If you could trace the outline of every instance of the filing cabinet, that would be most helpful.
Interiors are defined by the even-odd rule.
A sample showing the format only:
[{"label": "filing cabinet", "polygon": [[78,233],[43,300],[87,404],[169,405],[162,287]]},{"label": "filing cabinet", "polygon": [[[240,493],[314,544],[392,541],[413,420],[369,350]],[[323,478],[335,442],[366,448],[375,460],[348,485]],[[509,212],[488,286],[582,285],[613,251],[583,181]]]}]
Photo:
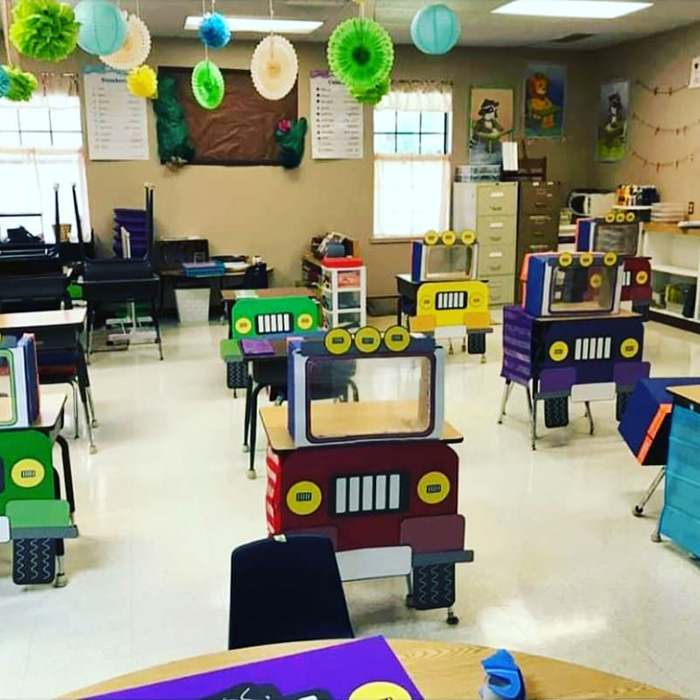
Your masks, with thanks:
[{"label": "filing cabinet", "polygon": [[453,229],[458,232],[468,228],[476,231],[479,246],[477,275],[479,279],[489,283],[491,305],[512,304],[515,284],[516,245],[518,226],[518,183],[492,182],[460,182],[453,185]]}]

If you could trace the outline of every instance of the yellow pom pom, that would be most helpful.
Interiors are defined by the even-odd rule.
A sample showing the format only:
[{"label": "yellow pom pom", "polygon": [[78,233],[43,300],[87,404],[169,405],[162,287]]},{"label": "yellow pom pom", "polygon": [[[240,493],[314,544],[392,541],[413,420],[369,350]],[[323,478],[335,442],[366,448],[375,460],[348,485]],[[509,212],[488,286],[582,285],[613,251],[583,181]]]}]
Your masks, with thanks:
[{"label": "yellow pom pom", "polygon": [[127,85],[130,92],[136,97],[150,99],[156,97],[158,89],[158,82],[156,70],[146,64],[130,71],[127,78]]}]

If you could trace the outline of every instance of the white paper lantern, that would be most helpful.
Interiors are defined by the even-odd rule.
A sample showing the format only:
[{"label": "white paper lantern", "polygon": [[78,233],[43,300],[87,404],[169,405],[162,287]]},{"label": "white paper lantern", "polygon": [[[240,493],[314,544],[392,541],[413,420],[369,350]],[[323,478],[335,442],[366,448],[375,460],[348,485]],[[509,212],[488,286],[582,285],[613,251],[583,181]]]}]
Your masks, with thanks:
[{"label": "white paper lantern", "polygon": [[113,69],[123,71],[129,71],[138,67],[146,62],[151,50],[151,37],[149,29],[140,17],[132,14],[128,19],[128,31],[126,40],[123,46],[114,53],[100,57],[101,61]]},{"label": "white paper lantern", "polygon": [[295,85],[298,73],[298,59],[293,45],[284,37],[277,35],[270,35],[261,41],[254,50],[251,63],[251,74],[254,86],[261,96],[269,100],[279,100],[285,97]]}]

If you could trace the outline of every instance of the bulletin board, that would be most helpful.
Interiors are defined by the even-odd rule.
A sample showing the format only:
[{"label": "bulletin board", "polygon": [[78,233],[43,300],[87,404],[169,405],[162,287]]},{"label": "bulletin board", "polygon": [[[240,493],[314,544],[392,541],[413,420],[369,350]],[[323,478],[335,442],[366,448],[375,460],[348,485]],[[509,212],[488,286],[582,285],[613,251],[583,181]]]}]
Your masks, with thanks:
[{"label": "bulletin board", "polygon": [[[253,165],[279,166],[279,147],[275,140],[275,129],[280,119],[296,120],[298,108],[298,90],[296,85],[286,97],[278,101],[266,100],[255,90],[249,70],[222,69],[225,85],[225,96],[222,103],[217,109],[210,111],[199,106],[193,95],[191,87],[192,67],[159,67],[159,81],[171,77],[175,82],[175,95],[184,112],[184,116],[194,154],[188,160],[191,164],[202,165],[246,166]],[[159,119],[158,128],[162,127]]]}]

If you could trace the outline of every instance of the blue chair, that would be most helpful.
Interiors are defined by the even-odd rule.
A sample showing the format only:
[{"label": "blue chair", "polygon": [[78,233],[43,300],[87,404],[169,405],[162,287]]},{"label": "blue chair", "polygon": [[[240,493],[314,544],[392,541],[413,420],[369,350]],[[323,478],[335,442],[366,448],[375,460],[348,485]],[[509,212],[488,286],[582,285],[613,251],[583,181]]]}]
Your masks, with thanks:
[{"label": "blue chair", "polygon": [[242,648],[276,643],[322,639],[341,639],[354,637],[332,543],[329,538],[313,535],[295,535],[284,538],[261,540],[238,547],[232,552],[229,624],[229,649]]}]

